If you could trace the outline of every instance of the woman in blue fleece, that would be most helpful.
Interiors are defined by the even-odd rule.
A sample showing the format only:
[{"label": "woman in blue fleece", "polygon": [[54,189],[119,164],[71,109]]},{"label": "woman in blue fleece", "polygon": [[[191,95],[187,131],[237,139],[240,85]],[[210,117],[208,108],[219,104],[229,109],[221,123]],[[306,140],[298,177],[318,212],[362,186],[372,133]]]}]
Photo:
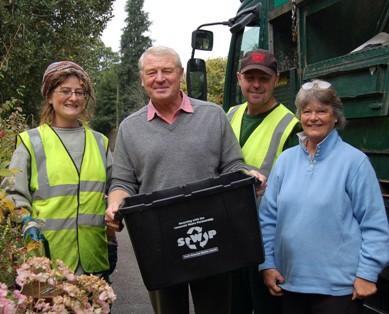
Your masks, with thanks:
[{"label": "woman in blue fleece", "polygon": [[268,185],[260,206],[259,213],[265,249],[265,262],[258,267],[263,273],[265,283],[272,295],[283,296],[283,314],[309,314],[322,313],[335,314],[360,313],[362,305],[360,300],[376,292],[377,275],[389,261],[389,236],[388,223],[378,181],[367,156],[341,139],[336,129],[344,128],[345,120],[342,110],[342,103],[330,83],[319,80],[314,80],[303,85],[296,96],[297,116],[300,118],[303,132],[298,133],[300,144],[285,151],[279,158],[269,177]]}]

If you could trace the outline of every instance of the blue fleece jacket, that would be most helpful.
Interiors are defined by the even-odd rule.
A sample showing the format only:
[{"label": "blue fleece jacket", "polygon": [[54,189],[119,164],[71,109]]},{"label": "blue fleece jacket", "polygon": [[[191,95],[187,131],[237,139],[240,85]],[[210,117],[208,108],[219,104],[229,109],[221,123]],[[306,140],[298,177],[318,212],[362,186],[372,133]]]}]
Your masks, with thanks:
[{"label": "blue fleece jacket", "polygon": [[375,282],[379,273],[389,260],[389,228],[382,197],[375,173],[366,155],[350,145],[342,141],[335,129],[318,145],[316,155],[311,159],[301,138],[300,145],[290,148],[281,154],[270,175],[267,188],[259,208],[259,213],[265,249],[265,261],[258,269],[276,268],[285,278],[285,283],[280,286],[287,291],[305,293],[316,293],[330,295],[346,295],[352,293],[355,276]]}]

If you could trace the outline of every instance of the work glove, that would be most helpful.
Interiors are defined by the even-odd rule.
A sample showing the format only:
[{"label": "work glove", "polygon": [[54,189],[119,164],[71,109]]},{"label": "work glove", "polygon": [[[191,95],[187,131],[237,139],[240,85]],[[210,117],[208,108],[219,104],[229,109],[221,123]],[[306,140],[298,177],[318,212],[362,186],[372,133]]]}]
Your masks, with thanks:
[{"label": "work glove", "polygon": [[39,223],[34,220],[29,214],[28,216],[24,216],[22,219],[22,226],[23,224],[22,230],[25,241],[26,240],[30,239],[36,241],[43,241],[44,239],[43,235],[41,234],[40,229]]}]

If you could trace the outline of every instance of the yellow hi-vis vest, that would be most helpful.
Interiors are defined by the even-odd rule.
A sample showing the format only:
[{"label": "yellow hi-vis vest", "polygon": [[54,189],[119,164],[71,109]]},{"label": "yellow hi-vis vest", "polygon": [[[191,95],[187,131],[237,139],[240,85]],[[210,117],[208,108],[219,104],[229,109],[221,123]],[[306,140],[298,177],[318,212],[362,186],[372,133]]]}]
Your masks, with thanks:
[{"label": "yellow hi-vis vest", "polygon": [[92,273],[104,271],[109,268],[106,232],[104,220],[105,206],[104,194],[106,181],[106,160],[108,145],[108,139],[103,135],[84,126],[85,134],[84,150],[80,170],[78,170],[59,137],[49,125],[45,124],[22,133],[18,137],[18,145],[21,141],[27,149],[31,157],[29,186],[32,197],[32,217],[44,220],[42,231],[49,244],[51,260],[61,259],[74,272],[80,264],[85,272]]},{"label": "yellow hi-vis vest", "polygon": [[[243,146],[242,149],[243,158],[247,164],[258,168],[261,173],[268,176],[275,160],[276,160],[282,151],[285,143],[298,121],[294,114],[287,108],[282,103],[269,113],[249,137]],[[246,103],[231,108],[228,114],[233,131],[238,140],[240,139],[240,133],[243,116],[248,105],[246,101]]]}]

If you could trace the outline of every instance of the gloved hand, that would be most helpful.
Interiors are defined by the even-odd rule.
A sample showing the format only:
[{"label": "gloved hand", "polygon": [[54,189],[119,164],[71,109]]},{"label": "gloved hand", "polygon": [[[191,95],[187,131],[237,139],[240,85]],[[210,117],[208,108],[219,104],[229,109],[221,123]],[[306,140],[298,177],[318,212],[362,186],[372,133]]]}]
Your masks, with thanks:
[{"label": "gloved hand", "polygon": [[45,239],[44,238],[40,231],[39,226],[39,225],[30,215],[22,217],[22,222],[23,226],[22,229],[23,235],[25,240],[29,238],[29,239],[37,241],[41,241]]}]

